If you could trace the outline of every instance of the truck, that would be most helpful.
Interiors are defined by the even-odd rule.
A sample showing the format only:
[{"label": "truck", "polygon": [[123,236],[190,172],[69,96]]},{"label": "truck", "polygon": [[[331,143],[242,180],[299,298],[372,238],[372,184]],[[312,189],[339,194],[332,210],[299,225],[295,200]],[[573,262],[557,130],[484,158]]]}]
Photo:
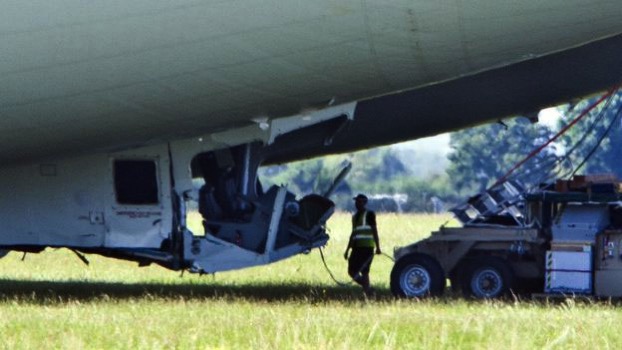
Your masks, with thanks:
[{"label": "truck", "polygon": [[460,227],[441,227],[427,238],[406,246],[396,248],[394,253],[395,263],[391,272],[390,283],[392,293],[399,297],[418,298],[443,295],[448,281],[453,291],[469,298],[483,299],[498,298],[515,293],[535,293],[543,295],[590,295],[600,297],[622,297],[622,198],[620,183],[610,175],[593,175],[588,176],[575,176],[570,180],[562,180],[527,191],[519,181],[506,181],[472,197],[451,211],[460,223]]}]

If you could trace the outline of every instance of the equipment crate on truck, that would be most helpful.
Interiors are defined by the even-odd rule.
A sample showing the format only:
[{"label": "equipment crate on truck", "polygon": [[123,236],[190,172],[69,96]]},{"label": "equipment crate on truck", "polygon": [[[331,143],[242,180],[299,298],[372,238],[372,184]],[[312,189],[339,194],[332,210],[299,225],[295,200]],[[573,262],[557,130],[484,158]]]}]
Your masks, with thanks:
[{"label": "equipment crate on truck", "polygon": [[619,193],[620,183],[612,180],[589,182],[600,177],[576,177],[571,181],[561,181],[528,194],[518,182],[505,182],[469,199],[467,203],[451,210],[463,226],[454,228],[442,227],[427,238],[415,243],[395,250],[395,264],[391,273],[391,290],[396,296],[412,297],[439,296],[444,292],[448,278],[453,291],[461,291],[465,296],[477,298],[495,298],[515,292],[584,294],[607,297],[622,297],[622,197]]}]

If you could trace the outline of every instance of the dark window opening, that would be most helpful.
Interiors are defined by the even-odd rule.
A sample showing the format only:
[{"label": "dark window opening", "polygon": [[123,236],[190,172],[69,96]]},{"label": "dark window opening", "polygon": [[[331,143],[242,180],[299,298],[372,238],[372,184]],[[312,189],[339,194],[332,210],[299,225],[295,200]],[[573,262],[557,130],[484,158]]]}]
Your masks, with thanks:
[{"label": "dark window opening", "polygon": [[138,205],[143,205],[158,204],[158,186],[156,164],[154,161],[144,160],[115,160],[114,165],[114,182],[117,202],[121,204]]}]

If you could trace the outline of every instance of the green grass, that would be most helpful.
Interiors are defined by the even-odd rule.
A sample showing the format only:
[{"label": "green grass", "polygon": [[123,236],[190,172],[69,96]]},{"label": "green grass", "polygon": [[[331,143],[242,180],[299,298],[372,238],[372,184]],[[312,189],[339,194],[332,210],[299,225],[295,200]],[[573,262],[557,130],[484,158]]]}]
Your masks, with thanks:
[{"label": "green grass", "polygon": [[[184,275],[155,266],[139,268],[133,263],[88,255],[91,265],[86,266],[67,250],[49,250],[41,254],[30,254],[22,261],[22,254],[12,253],[0,261],[4,277],[0,281],[0,332],[3,348],[43,348],[202,349],[206,348],[257,349],[291,348],[298,349],[400,348],[441,349],[467,348],[518,349],[545,348],[616,348],[622,344],[622,313],[614,303],[572,300],[553,303],[525,301],[475,302],[454,298],[418,301],[393,299],[388,290],[391,261],[385,257],[377,257],[372,267],[372,281],[377,291],[377,298],[367,300],[355,285],[338,286],[331,280],[323,266],[318,251],[267,266],[206,276]],[[410,243],[427,235],[447,220],[447,216],[419,215],[380,215],[378,219],[383,251],[391,254],[393,247]],[[349,233],[349,215],[339,213],[329,223],[331,240],[325,250],[326,260],[338,280],[347,281],[346,264],[342,256]]]}]

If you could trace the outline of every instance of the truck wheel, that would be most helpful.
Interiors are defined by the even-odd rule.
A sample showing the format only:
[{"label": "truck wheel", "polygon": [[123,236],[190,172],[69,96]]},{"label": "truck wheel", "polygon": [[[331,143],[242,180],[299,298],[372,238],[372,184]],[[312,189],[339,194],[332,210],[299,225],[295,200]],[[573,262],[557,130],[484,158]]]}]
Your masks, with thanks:
[{"label": "truck wheel", "polygon": [[429,296],[438,296],[442,294],[445,287],[445,275],[439,263],[431,257],[423,254],[410,254],[398,260],[393,267],[391,274],[391,290],[394,295],[400,297],[418,298]]},{"label": "truck wheel", "polygon": [[503,259],[492,257],[482,257],[470,260],[465,267],[465,273],[462,279],[462,291],[466,297],[473,297],[479,299],[489,299],[498,298],[505,295],[511,290],[513,282],[513,274],[509,265]]}]

